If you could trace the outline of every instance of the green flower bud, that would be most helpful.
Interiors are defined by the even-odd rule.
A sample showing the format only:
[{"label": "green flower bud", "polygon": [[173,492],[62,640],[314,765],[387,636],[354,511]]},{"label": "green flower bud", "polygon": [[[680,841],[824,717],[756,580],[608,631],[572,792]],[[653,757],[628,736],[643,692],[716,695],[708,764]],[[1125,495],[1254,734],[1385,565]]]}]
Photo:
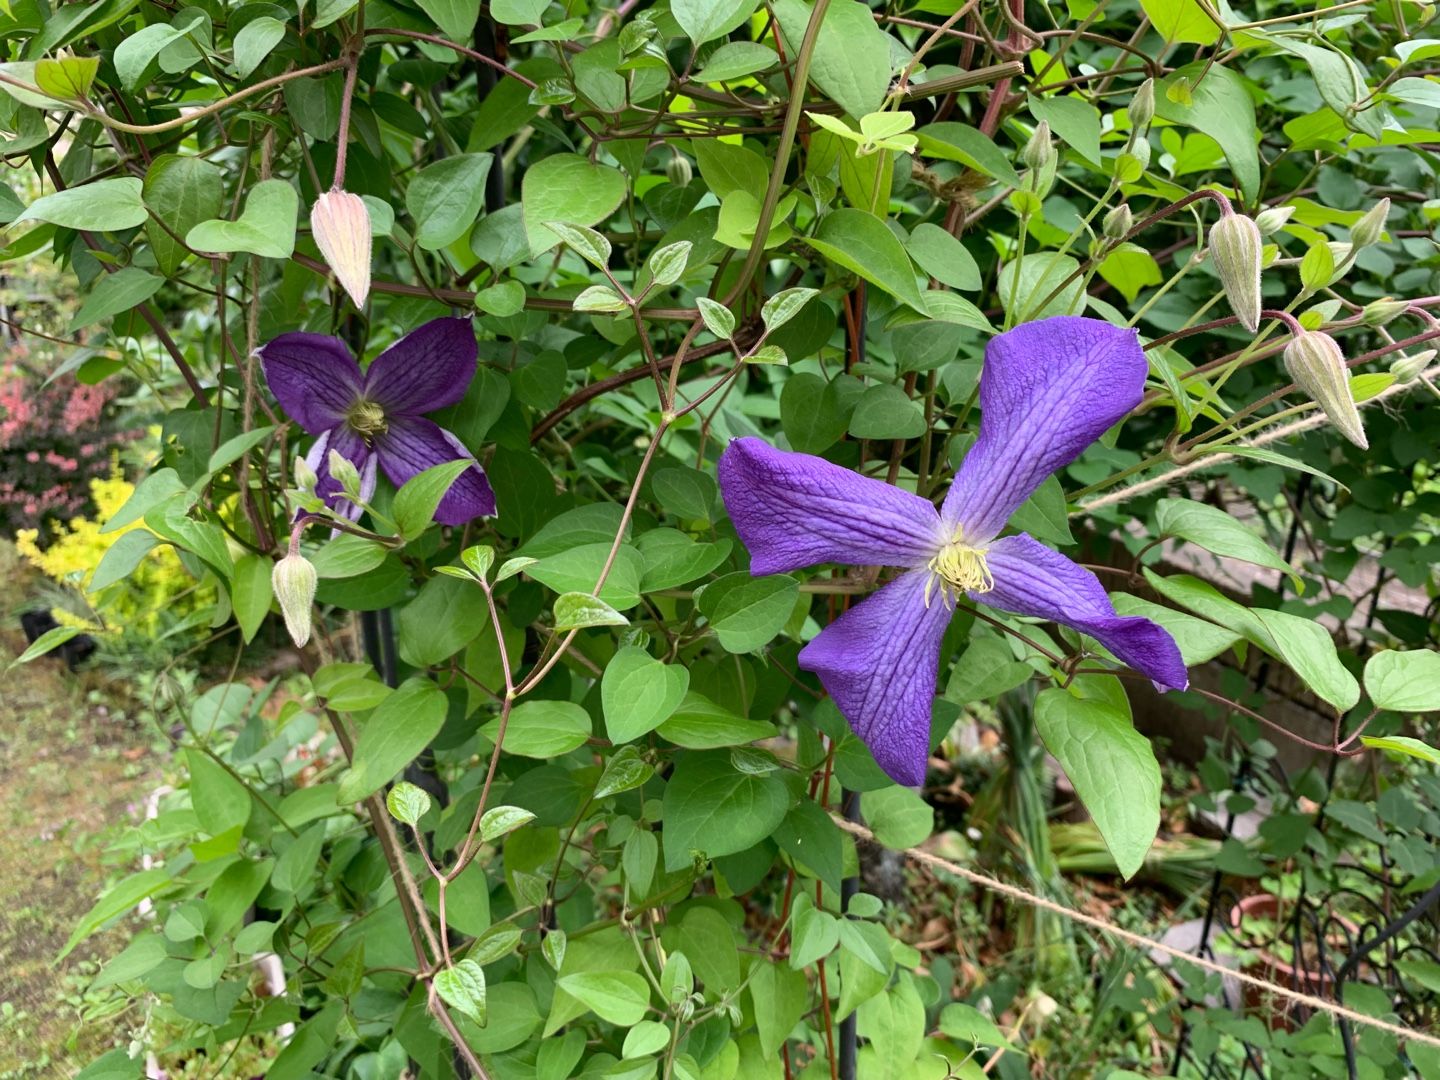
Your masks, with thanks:
[{"label": "green flower bud", "polygon": [[294,478],[296,487],[301,491],[308,494],[313,494],[318,483],[318,477],[314,470],[303,457],[297,455],[294,466]]},{"label": "green flower bud", "polygon": [[1381,238],[1391,205],[1389,198],[1383,198],[1350,228],[1350,242],[1356,250],[1372,245]]},{"label": "green flower bud", "polygon": [[1021,159],[1026,167],[1037,172],[1041,172],[1054,161],[1056,155],[1052,142],[1050,125],[1045,121],[1041,121],[1021,152]]},{"label": "green flower bud", "polygon": [[318,584],[318,577],[315,566],[297,552],[288,554],[276,563],[272,572],[272,589],[285,621],[288,632],[296,645],[303,647],[309,640],[312,627],[311,610]]},{"label": "green flower bud", "polygon": [[1429,365],[1436,355],[1436,350],[1430,349],[1413,354],[1403,355],[1392,362],[1389,369],[1399,383],[1408,383],[1414,381]]},{"label": "green flower bud", "polygon": [[1135,159],[1139,164],[1142,173],[1150,164],[1152,153],[1152,148],[1148,139],[1141,138],[1131,142],[1124,153]]},{"label": "green flower bud", "polygon": [[1350,377],[1341,348],[1333,338],[1321,331],[1302,331],[1285,347],[1283,358],[1286,369],[1297,386],[1319,405],[1331,422],[1343,436],[1362,449],[1368,449],[1368,443],[1350,385]]},{"label": "green flower bud", "polygon": [[1262,240],[1259,229],[1253,219],[1232,212],[1224,215],[1212,226],[1209,235],[1209,250],[1224,291],[1232,309],[1244,327],[1254,333],[1258,328],[1261,299]]},{"label": "green flower bud", "polygon": [[1363,309],[1361,315],[1362,320],[1365,325],[1374,328],[1384,326],[1404,312],[1409,305],[1408,301],[1388,297],[1368,303]]},{"label": "green flower bud", "polygon": [[1148,127],[1154,115],[1155,109],[1155,92],[1153,79],[1147,78],[1141,85],[1132,99],[1129,108],[1129,117],[1132,128],[1138,130]]},{"label": "green flower bud", "polygon": [[1262,235],[1267,237],[1278,231],[1286,224],[1295,211],[1295,206],[1280,206],[1278,207],[1269,207],[1261,211],[1256,215],[1254,220]]},{"label": "green flower bud", "polygon": [[1106,238],[1113,240],[1123,240],[1133,226],[1133,216],[1127,204],[1120,204],[1108,213],[1103,220],[1103,233]]},{"label": "green flower bud", "polygon": [[352,498],[359,498],[360,482],[358,471],[353,463],[338,452],[332,449],[328,455],[329,474],[340,484],[344,493]]},{"label": "green flower bud", "polygon": [[674,153],[666,167],[667,178],[672,185],[683,188],[688,185],[693,177],[692,167],[688,159],[683,154]]}]

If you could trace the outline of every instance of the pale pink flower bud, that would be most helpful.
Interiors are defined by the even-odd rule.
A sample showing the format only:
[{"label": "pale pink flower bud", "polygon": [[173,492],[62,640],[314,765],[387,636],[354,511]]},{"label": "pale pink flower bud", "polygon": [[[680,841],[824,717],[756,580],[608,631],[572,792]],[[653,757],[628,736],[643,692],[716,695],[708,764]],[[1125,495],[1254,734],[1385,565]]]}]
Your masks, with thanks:
[{"label": "pale pink flower bud", "polygon": [[292,552],[276,562],[272,572],[272,590],[281,610],[288,632],[296,645],[303,647],[310,639],[312,625],[311,610],[318,584],[317,568],[300,554]]},{"label": "pale pink flower bud", "polygon": [[331,190],[320,195],[312,207],[311,216],[312,234],[325,260],[358,308],[365,305],[371,283],[371,225],[368,209],[360,196],[340,190]]},{"label": "pale pink flower bud", "polygon": [[1290,340],[1282,355],[1287,371],[1298,387],[1319,405],[1331,422],[1343,436],[1362,449],[1368,449],[1368,443],[1350,385],[1350,377],[1343,353],[1338,343],[1329,335],[1319,331],[1303,331]]},{"label": "pale pink flower bud", "polygon": [[1212,226],[1209,235],[1209,250],[1224,291],[1232,309],[1243,326],[1252,332],[1258,329],[1261,306],[1261,273],[1263,244],[1260,232],[1254,220],[1244,215],[1227,212]]}]

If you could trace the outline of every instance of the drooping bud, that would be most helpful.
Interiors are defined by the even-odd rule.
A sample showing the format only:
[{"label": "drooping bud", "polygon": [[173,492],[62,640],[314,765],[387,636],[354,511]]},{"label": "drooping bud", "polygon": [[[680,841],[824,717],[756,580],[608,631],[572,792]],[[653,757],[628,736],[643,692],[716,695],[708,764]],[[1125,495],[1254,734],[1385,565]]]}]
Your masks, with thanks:
[{"label": "drooping bud", "polygon": [[309,641],[312,627],[311,610],[318,584],[318,576],[314,565],[297,552],[292,552],[278,561],[272,570],[272,590],[281,610],[288,632],[296,645],[302,647]]},{"label": "drooping bud", "polygon": [[689,184],[693,177],[693,170],[689,160],[682,154],[676,152],[672,156],[666,167],[667,178],[672,185],[683,188]]},{"label": "drooping bud", "polygon": [[1106,238],[1117,241],[1124,239],[1133,226],[1133,216],[1127,204],[1120,204],[1109,212],[1103,220],[1103,233]]},{"label": "drooping bud", "polygon": [[1386,325],[1406,310],[1409,305],[1408,301],[1387,297],[1379,300],[1373,301],[1365,306],[1361,313],[1362,322],[1369,327],[1376,328]]},{"label": "drooping bud", "polygon": [[1211,228],[1209,235],[1209,250],[1230,306],[1243,326],[1252,332],[1258,329],[1261,298],[1262,239],[1255,221],[1246,216],[1231,212],[1223,215]]},{"label": "drooping bud", "polygon": [[1376,243],[1381,238],[1391,205],[1389,198],[1384,198],[1359,219],[1350,229],[1350,241],[1354,249],[1358,250]]},{"label": "drooping bud", "polygon": [[360,477],[355,465],[337,451],[332,449],[328,455],[329,474],[341,485],[343,491],[352,498],[358,498],[360,489]]},{"label": "drooping bud", "polygon": [[321,194],[312,207],[311,216],[312,234],[325,260],[357,307],[364,308],[371,282],[371,226],[368,208],[358,195],[339,190],[332,190]]},{"label": "drooping bud", "polygon": [[1319,405],[1331,422],[1343,436],[1362,449],[1368,449],[1368,443],[1350,385],[1350,378],[1340,346],[1332,337],[1320,331],[1302,331],[1285,347],[1283,357],[1285,366],[1295,384]]},{"label": "drooping bud", "polygon": [[1255,217],[1255,222],[1262,236],[1269,236],[1278,231],[1286,224],[1295,211],[1295,206],[1269,207],[1259,212]]},{"label": "drooping bud", "polygon": [[1408,383],[1414,381],[1429,365],[1436,355],[1436,350],[1430,349],[1413,354],[1403,355],[1391,363],[1389,370],[1399,383]]},{"label": "drooping bud", "polygon": [[1153,118],[1155,110],[1154,80],[1147,78],[1138,89],[1129,106],[1129,118],[1133,129],[1139,130],[1148,126]]},{"label": "drooping bud", "polygon": [[1042,120],[1022,150],[1021,158],[1026,167],[1037,172],[1042,171],[1054,160],[1055,155],[1049,123]]}]

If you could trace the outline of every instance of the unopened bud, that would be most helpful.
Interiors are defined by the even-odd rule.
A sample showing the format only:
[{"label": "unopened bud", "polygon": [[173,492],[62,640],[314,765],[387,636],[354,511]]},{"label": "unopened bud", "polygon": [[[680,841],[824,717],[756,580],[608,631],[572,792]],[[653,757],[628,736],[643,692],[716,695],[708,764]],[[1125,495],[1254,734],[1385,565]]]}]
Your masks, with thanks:
[{"label": "unopened bud", "polygon": [[1297,386],[1319,405],[1331,422],[1343,436],[1362,449],[1368,449],[1368,443],[1350,385],[1349,373],[1339,344],[1329,335],[1319,331],[1301,331],[1284,349],[1283,357],[1286,369]]},{"label": "unopened bud", "polygon": [[1136,139],[1130,143],[1124,152],[1139,162],[1142,172],[1149,166],[1152,155],[1152,148],[1148,139]]},{"label": "unopened bud", "polygon": [[1356,250],[1369,246],[1379,241],[1383,232],[1391,205],[1389,198],[1383,198],[1350,228],[1350,242]]},{"label": "unopened bud", "polygon": [[693,170],[688,158],[678,152],[673,154],[666,167],[667,178],[672,185],[683,188],[689,184],[693,177]]},{"label": "unopened bud", "polygon": [[1363,309],[1361,315],[1362,322],[1369,327],[1376,328],[1386,325],[1405,311],[1409,305],[1408,301],[1386,297],[1367,304]]},{"label": "unopened bud", "polygon": [[1132,99],[1129,108],[1129,117],[1132,128],[1138,130],[1147,127],[1153,118],[1155,110],[1155,95],[1153,79],[1147,78],[1141,85]]},{"label": "unopened bud", "polygon": [[318,477],[314,470],[303,457],[297,456],[294,466],[294,479],[296,487],[301,491],[307,493],[313,493],[318,483]]},{"label": "unopened bud", "polygon": [[1209,235],[1209,250],[1230,306],[1244,327],[1252,332],[1258,329],[1261,298],[1262,239],[1255,220],[1232,212],[1224,215],[1212,226]]},{"label": "unopened bud", "polygon": [[1269,207],[1259,212],[1255,217],[1255,222],[1262,236],[1269,236],[1278,231],[1286,224],[1295,211],[1295,206]]},{"label": "unopened bud", "polygon": [[330,476],[340,484],[344,492],[353,498],[358,498],[360,487],[360,478],[356,466],[348,459],[344,457],[337,451],[332,449],[328,455],[328,465]]},{"label": "unopened bud", "polygon": [[325,260],[357,307],[364,307],[371,284],[371,223],[368,209],[360,196],[340,190],[331,190],[320,195],[312,207],[311,216],[312,234]]},{"label": "unopened bud", "polygon": [[1048,122],[1042,120],[1022,150],[1021,155],[1022,162],[1030,169],[1038,172],[1043,170],[1054,161],[1055,151],[1052,143],[1051,130]]},{"label": "unopened bud", "polygon": [[318,576],[314,565],[297,552],[288,554],[276,563],[272,572],[272,590],[281,610],[288,632],[296,645],[302,647],[309,641],[312,627],[311,610],[318,584]]},{"label": "unopened bud", "polygon": [[1127,204],[1120,204],[1109,212],[1103,220],[1103,233],[1106,238],[1113,240],[1123,240],[1130,231],[1133,225],[1133,216]]},{"label": "unopened bud", "polygon": [[1403,355],[1391,363],[1389,370],[1399,383],[1408,383],[1414,381],[1429,365],[1436,355],[1436,350],[1430,349],[1413,354]]}]

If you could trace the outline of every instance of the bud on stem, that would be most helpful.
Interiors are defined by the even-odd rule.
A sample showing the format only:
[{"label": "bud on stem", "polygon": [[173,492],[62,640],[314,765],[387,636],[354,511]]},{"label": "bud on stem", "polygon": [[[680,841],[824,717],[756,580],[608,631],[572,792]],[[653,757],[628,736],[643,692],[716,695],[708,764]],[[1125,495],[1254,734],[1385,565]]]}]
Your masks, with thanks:
[{"label": "bud on stem", "polygon": [[1284,350],[1283,358],[1286,369],[1298,387],[1319,405],[1334,426],[1351,442],[1363,449],[1368,449],[1368,443],[1350,385],[1349,373],[1340,345],[1329,335],[1319,331],[1302,331],[1294,337]]},{"label": "bud on stem", "polygon": [[359,196],[340,190],[332,190],[321,194],[312,207],[311,216],[312,234],[325,260],[357,307],[364,308],[371,283],[371,226],[368,208]]},{"label": "bud on stem", "polygon": [[1258,328],[1261,305],[1261,266],[1263,245],[1260,232],[1254,219],[1230,212],[1224,214],[1211,228],[1209,235],[1209,250],[1224,291],[1233,311],[1247,330],[1255,332]]},{"label": "bud on stem", "polygon": [[281,609],[289,634],[296,645],[302,647],[309,641],[312,628],[311,610],[318,584],[318,576],[315,567],[296,550],[297,544],[292,540],[291,551],[277,562],[272,572],[272,590]]}]

